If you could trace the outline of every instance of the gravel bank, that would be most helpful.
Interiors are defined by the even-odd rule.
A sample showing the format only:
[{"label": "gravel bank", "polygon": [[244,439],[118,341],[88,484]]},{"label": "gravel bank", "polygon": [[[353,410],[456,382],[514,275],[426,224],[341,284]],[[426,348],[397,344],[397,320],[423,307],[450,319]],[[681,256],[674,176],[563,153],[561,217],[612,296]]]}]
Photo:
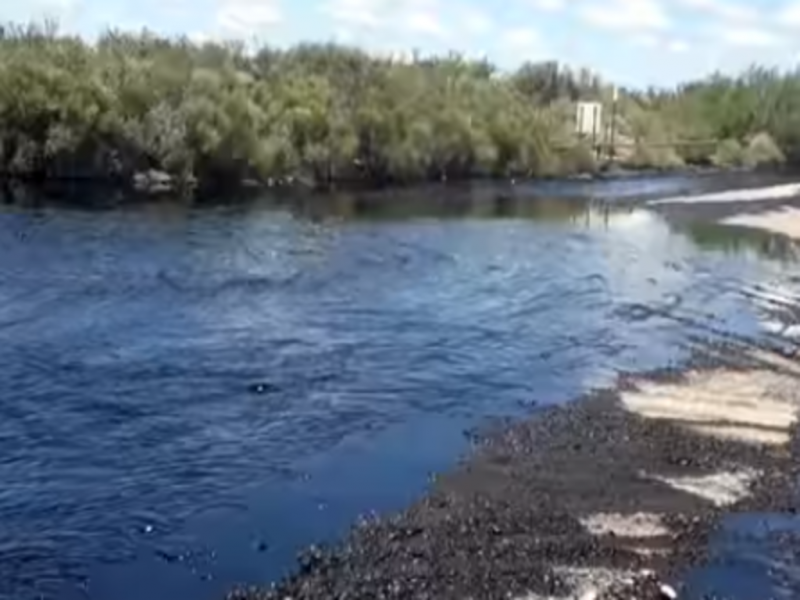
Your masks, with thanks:
[{"label": "gravel bank", "polygon": [[708,535],[722,512],[739,508],[792,509],[790,491],[796,471],[796,416],[800,401],[796,363],[762,348],[741,344],[709,349],[684,368],[641,376],[622,375],[615,389],[595,392],[565,406],[544,409],[525,420],[482,436],[472,455],[458,468],[437,478],[427,495],[402,513],[360,523],[345,542],[331,549],[312,549],[302,557],[297,574],[272,589],[237,590],[230,594],[229,600],[361,598],[467,599],[664,598],[663,584],[679,588],[681,569],[702,559]]}]

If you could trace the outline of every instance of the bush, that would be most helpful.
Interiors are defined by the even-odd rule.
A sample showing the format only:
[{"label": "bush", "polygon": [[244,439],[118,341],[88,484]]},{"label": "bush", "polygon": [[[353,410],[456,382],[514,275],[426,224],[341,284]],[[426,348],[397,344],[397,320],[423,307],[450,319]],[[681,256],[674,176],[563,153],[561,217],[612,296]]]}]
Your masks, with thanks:
[{"label": "bush", "polygon": [[719,167],[734,167],[744,165],[744,149],[738,140],[734,139],[724,139],[718,146],[711,158],[712,164]]},{"label": "bush", "polygon": [[560,158],[559,165],[559,171],[563,174],[593,174],[597,172],[599,167],[595,151],[590,144],[582,142],[574,145],[565,150]]},{"label": "bush", "polygon": [[636,144],[633,152],[626,163],[631,167],[638,168],[670,169],[681,167],[685,164],[681,157],[672,146],[653,145],[651,146],[645,142],[641,142]]},{"label": "bush", "polygon": [[744,164],[751,167],[755,167],[765,165],[776,165],[785,162],[785,156],[772,137],[768,133],[762,132],[752,137],[747,147],[744,152]]},{"label": "bush", "polygon": [[[0,27],[0,176],[131,178],[134,172],[164,171],[177,181],[303,180],[315,184],[357,180],[375,183],[483,176],[534,176],[594,172],[599,167],[591,147],[581,143],[574,130],[576,100],[602,100],[609,116],[611,87],[590,73],[566,69],[557,63],[525,64],[513,74],[502,74],[486,61],[473,61],[454,54],[403,61],[387,60],[354,48],[328,44],[301,44],[287,50],[265,48],[251,55],[238,43],[194,43],[184,38],[160,38],[151,33],[106,33],[95,43],[59,34],[52,26],[11,27]],[[701,161],[709,150],[674,150],[684,140],[725,139],[713,150],[712,162],[724,166],[779,163],[800,137],[800,72],[785,74],[753,69],[736,78],[717,76],[672,90],[621,91],[616,114],[617,156],[639,167],[677,168],[686,160]],[[608,142],[608,117],[597,141]],[[750,139],[745,151],[736,140]],[[624,140],[641,141],[634,149]]]}]

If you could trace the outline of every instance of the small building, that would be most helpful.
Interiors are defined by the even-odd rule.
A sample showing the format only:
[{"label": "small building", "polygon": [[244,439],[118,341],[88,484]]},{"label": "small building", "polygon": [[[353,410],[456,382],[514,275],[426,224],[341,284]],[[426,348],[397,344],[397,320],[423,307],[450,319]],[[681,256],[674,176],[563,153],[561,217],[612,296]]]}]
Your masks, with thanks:
[{"label": "small building", "polygon": [[576,112],[576,131],[579,135],[597,137],[602,131],[602,104],[599,102],[578,102]]}]

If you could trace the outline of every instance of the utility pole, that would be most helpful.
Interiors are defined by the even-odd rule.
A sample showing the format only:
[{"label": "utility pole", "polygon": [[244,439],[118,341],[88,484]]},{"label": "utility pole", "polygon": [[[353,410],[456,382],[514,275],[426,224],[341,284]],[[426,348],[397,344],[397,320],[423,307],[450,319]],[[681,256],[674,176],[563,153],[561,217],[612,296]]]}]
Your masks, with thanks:
[{"label": "utility pole", "polygon": [[615,147],[617,106],[618,102],[618,88],[614,84],[612,94],[612,110],[611,121],[610,144],[610,162],[614,162],[616,155]]}]

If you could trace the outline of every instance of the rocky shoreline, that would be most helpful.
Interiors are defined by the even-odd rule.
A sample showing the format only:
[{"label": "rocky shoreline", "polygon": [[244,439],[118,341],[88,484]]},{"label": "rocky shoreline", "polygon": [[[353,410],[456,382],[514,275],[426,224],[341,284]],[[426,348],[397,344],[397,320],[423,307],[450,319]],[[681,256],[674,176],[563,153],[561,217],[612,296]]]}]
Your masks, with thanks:
[{"label": "rocky shoreline", "polygon": [[404,512],[360,523],[341,545],[327,549],[312,549],[301,557],[299,572],[270,589],[235,590],[228,600],[306,599],[315,598],[546,599],[665,598],[678,589],[686,568],[702,561],[710,532],[724,511],[757,510],[795,511],[792,493],[798,461],[798,435],[793,423],[800,404],[800,366],[768,349],[739,344],[714,347],[700,353],[682,368],[641,375],[621,375],[616,389],[597,391],[564,406],[548,408],[503,430],[483,435],[473,454],[459,468],[436,479],[427,495]]}]

